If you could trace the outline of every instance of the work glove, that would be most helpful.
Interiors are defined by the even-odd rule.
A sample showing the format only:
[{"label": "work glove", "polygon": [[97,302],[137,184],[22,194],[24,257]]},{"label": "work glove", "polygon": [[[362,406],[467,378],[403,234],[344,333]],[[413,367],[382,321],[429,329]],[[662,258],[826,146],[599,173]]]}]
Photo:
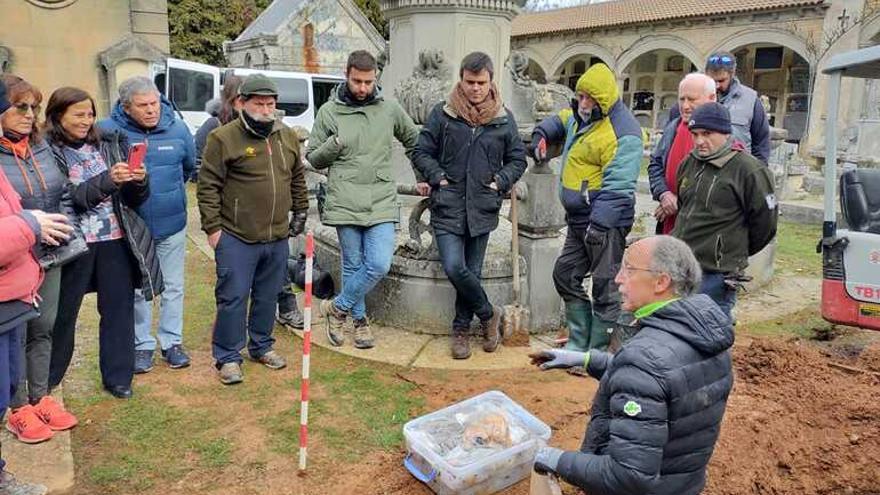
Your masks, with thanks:
[{"label": "work glove", "polygon": [[601,246],[605,244],[607,235],[607,229],[595,223],[591,223],[586,232],[584,239],[585,244],[589,246]]},{"label": "work glove", "polygon": [[536,473],[543,474],[557,474],[557,469],[560,457],[565,451],[552,447],[544,446],[539,449],[536,455],[533,468]]},{"label": "work glove", "polygon": [[589,353],[559,349],[548,349],[529,354],[532,364],[539,366],[540,370],[561,369],[580,367],[586,368],[589,360]]},{"label": "work glove", "polygon": [[541,162],[546,161],[547,153],[547,142],[545,138],[541,137],[534,145],[532,149],[532,154],[536,161]]},{"label": "work glove", "polygon": [[289,236],[294,237],[298,236],[304,232],[306,224],[307,216],[307,211],[299,211],[293,213],[289,225]]}]

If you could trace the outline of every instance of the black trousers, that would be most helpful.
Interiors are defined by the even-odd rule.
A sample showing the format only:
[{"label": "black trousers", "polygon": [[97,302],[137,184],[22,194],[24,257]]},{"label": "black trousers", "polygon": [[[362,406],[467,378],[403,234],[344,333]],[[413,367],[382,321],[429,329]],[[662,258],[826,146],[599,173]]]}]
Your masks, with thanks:
[{"label": "black trousers", "polygon": [[62,268],[61,288],[58,312],[53,330],[53,340],[49,382],[52,389],[63,380],[74,351],[76,322],[83,298],[87,292],[96,291],[98,311],[100,315],[99,334],[99,357],[102,379],[105,386],[131,386],[134,363],[134,280],[137,264],[125,239],[90,244],[88,253]]},{"label": "black trousers", "polygon": [[[578,299],[592,304],[594,314],[606,322],[618,322],[621,298],[614,279],[619,270],[626,245],[626,237],[629,232],[629,228],[614,228],[607,231],[605,243],[598,246],[587,245],[584,240],[586,229],[569,227],[563,249],[554,266],[553,278],[556,289],[563,301],[568,302]],[[583,282],[588,273],[592,278],[592,300],[583,287]]]},{"label": "black trousers", "polygon": [[452,324],[453,329],[468,330],[475,315],[482,321],[490,319],[493,314],[493,308],[481,284],[481,273],[489,238],[489,233],[478,236],[471,236],[467,232],[462,236],[441,230],[434,230],[443,268],[448,278],[456,290],[455,311],[455,317]]}]

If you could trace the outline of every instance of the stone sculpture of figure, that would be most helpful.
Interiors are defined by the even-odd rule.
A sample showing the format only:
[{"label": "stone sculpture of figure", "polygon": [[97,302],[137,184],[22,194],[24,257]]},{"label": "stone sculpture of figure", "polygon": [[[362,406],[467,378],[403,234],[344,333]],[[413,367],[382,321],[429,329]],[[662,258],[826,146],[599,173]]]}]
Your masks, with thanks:
[{"label": "stone sculpture of figure", "polygon": [[395,96],[416,124],[421,125],[425,123],[433,106],[442,101],[449,93],[451,80],[449,67],[442,51],[437,49],[430,49],[420,52],[418,64],[410,77],[400,82],[395,90]]}]

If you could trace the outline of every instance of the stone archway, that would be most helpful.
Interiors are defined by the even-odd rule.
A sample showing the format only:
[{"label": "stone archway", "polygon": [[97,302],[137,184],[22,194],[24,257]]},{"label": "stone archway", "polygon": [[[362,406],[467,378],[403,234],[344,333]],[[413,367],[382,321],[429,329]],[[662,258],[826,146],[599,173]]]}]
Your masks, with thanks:
[{"label": "stone archway", "polygon": [[539,68],[547,78],[551,77],[554,72],[550,71],[550,65],[544,57],[540,55],[537,51],[527,46],[523,47],[515,48],[513,49],[521,52],[529,58],[530,64],[533,64]]},{"label": "stone archway", "polygon": [[623,71],[640,56],[656,50],[668,50],[677,52],[692,62],[696,66],[701,68],[704,58],[696,47],[689,42],[679,37],[672,35],[654,35],[641,38],[621,54],[615,65]]},{"label": "stone archway", "polygon": [[799,55],[811,64],[815,63],[807,47],[805,40],[796,36],[790,32],[779,29],[764,28],[758,29],[746,29],[738,32],[726,38],[713,47],[707,55],[719,51],[725,51],[734,52],[739,48],[749,45],[756,44],[766,44],[779,45],[790,49]]},{"label": "stone archway", "polygon": [[616,60],[612,53],[605,47],[593,43],[579,42],[568,46],[556,54],[544,68],[549,70],[544,71],[550,77],[558,73],[567,62],[572,58],[578,56],[590,56],[597,57],[614,71],[616,67]]}]

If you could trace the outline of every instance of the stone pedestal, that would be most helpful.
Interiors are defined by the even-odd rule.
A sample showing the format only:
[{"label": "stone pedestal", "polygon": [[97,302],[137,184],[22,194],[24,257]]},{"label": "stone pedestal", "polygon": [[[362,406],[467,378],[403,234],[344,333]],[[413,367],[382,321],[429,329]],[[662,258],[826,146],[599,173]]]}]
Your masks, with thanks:
[{"label": "stone pedestal", "polygon": [[[473,51],[482,51],[490,55],[494,63],[496,76],[501,82],[501,76],[510,48],[511,21],[519,12],[525,0],[380,0],[381,8],[389,24],[389,61],[382,74],[381,83],[388,94],[410,75],[419,62],[419,53],[428,50],[439,50],[453,69],[449,75],[450,83],[457,81],[459,64],[463,57]],[[509,88],[499,82],[505,100],[509,95]]]}]

